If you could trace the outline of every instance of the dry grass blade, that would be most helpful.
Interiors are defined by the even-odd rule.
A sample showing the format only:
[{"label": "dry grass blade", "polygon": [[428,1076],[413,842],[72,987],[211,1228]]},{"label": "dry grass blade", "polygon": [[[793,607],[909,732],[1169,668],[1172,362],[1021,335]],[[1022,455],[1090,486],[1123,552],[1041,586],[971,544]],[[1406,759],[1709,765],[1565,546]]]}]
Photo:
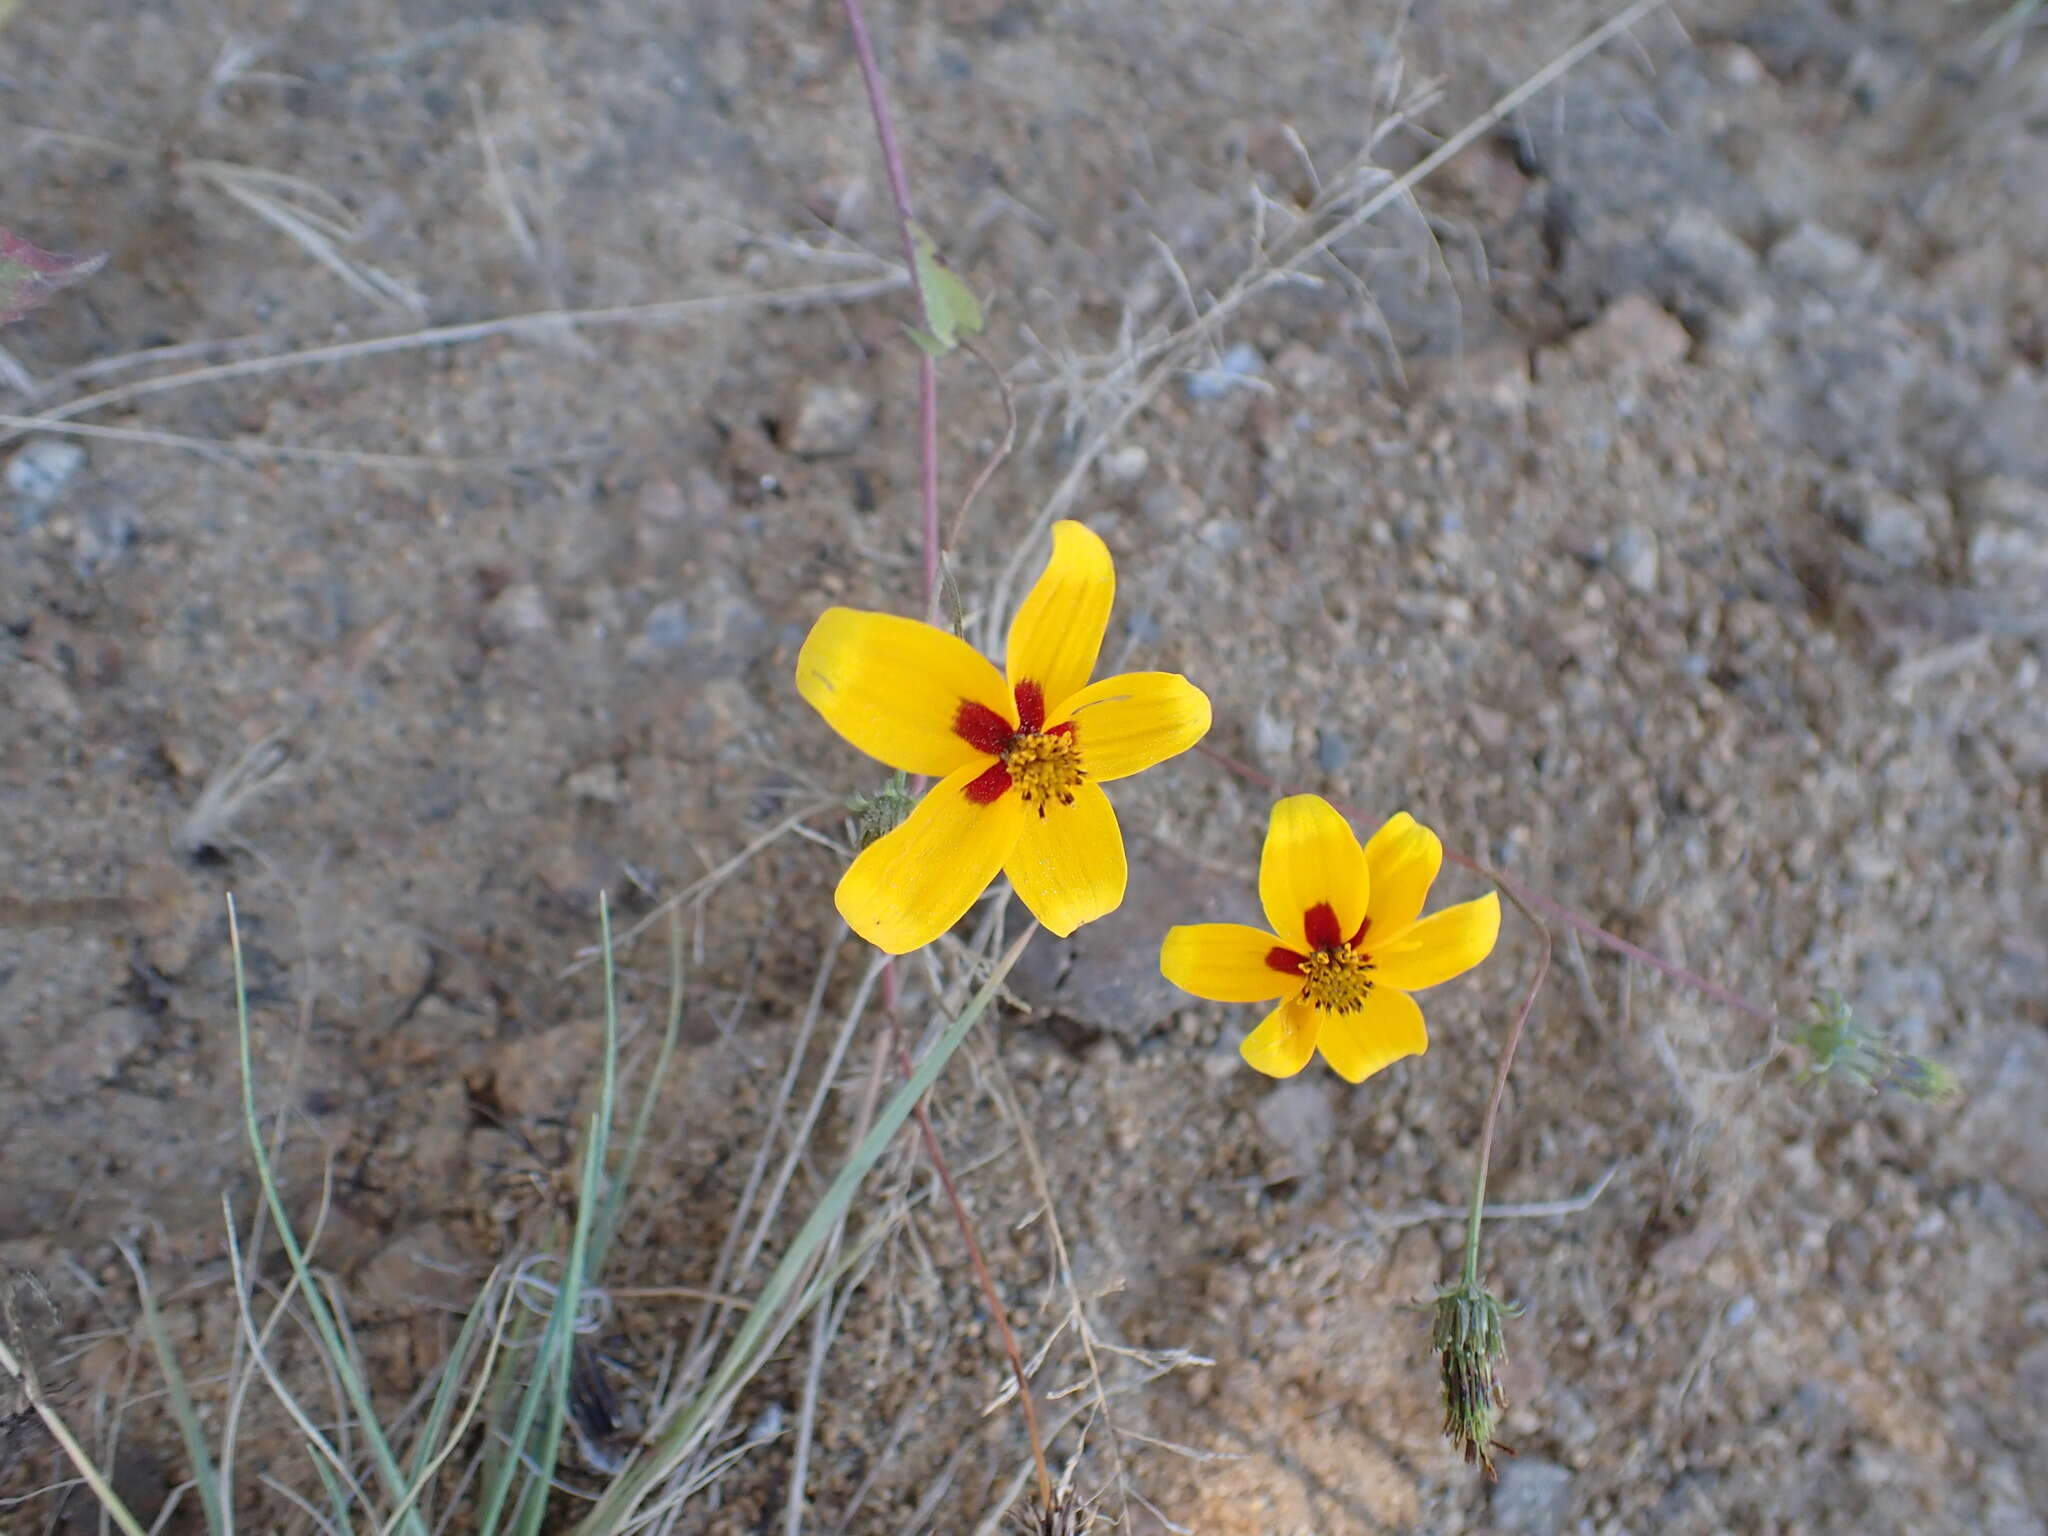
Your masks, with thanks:
[{"label": "dry grass blade", "polygon": [[604,451],[598,443],[541,455],[463,457],[396,453],[273,443],[260,439],[207,438],[150,429],[48,421],[34,417],[0,412],[0,428],[12,432],[48,432],[100,440],[178,449],[222,460],[240,457],[343,466],[360,469],[455,472],[489,471],[511,473],[579,461]]},{"label": "dry grass blade", "polygon": [[1246,273],[1195,318],[1150,351],[1154,359],[1111,413],[1085,440],[1050,497],[1033,518],[1019,528],[1017,541],[997,580],[986,615],[991,631],[985,649],[995,650],[1001,637],[994,627],[1008,622],[1017,584],[1032,553],[1041,547],[1047,528],[1074,504],[1095,461],[1178,373],[1190,363],[1218,327],[1266,289],[1297,278],[1305,266],[1320,261],[1389,206],[1409,197],[1415,188],[1597,50],[1668,4],[1668,0],[1636,0],[1557,56],[1464,125],[1408,171],[1391,180],[1349,212],[1291,250],[1280,262]]},{"label": "dry grass blade", "polygon": [[95,1497],[104,1516],[120,1527],[124,1536],[144,1536],[143,1528],[48,1398],[35,1361],[19,1347],[28,1330],[23,1326],[15,1287],[11,1279],[0,1291],[0,1377],[12,1382],[28,1406],[41,1421]]},{"label": "dry grass blade", "polygon": [[175,849],[190,858],[234,844],[233,826],[241,814],[262,798],[292,783],[296,779],[295,761],[286,730],[272,730],[215,770],[172,837]]},{"label": "dry grass blade", "polygon": [[234,163],[202,159],[183,162],[182,172],[197,183],[211,187],[286,236],[359,295],[375,303],[395,306],[419,318],[427,311],[424,295],[374,266],[348,255],[342,248],[361,239],[363,231],[343,204],[322,188],[301,178]]},{"label": "dry grass blade", "polygon": [[[115,405],[204,384],[258,377],[303,368],[446,346],[463,345],[503,336],[542,333],[556,327],[581,328],[678,324],[716,314],[754,309],[793,310],[816,305],[858,303],[900,290],[906,282],[900,271],[878,262],[885,276],[772,290],[585,309],[554,309],[230,361],[134,381],[70,400],[28,417],[35,429]],[[10,427],[0,432],[0,442],[10,441],[30,429]]]}]

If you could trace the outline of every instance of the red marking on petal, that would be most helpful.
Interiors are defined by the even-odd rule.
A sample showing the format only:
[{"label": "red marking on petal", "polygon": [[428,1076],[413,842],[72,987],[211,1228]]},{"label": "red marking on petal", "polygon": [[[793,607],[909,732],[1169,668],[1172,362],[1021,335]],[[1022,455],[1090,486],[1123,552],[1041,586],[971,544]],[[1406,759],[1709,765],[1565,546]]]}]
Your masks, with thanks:
[{"label": "red marking on petal", "polygon": [[1076,729],[1076,721],[1066,721],[1052,727],[1043,734],[1050,736],[1065,736],[1074,734]]},{"label": "red marking on petal", "polygon": [[1008,769],[998,761],[967,784],[963,792],[971,802],[980,805],[993,804],[1012,788],[1012,779]]},{"label": "red marking on petal", "polygon": [[1299,975],[1303,974],[1303,957],[1284,947],[1276,946],[1270,950],[1265,958],[1265,962],[1269,968],[1286,974]]},{"label": "red marking on petal", "polygon": [[1371,919],[1369,915],[1362,919],[1360,925],[1349,941],[1349,947],[1356,949],[1361,945],[1371,925]]},{"label": "red marking on petal", "polygon": [[962,700],[957,709],[952,727],[955,734],[977,750],[993,756],[998,755],[1015,731],[1015,727],[992,709],[976,701]]},{"label": "red marking on petal", "polygon": [[1046,713],[1046,703],[1041,685],[1033,681],[1027,680],[1018,683],[1014,690],[1019,719],[1019,730],[1026,732],[1038,732],[1043,726]]},{"label": "red marking on petal", "polygon": [[1304,915],[1304,931],[1307,944],[1312,951],[1334,948],[1343,942],[1343,936],[1334,908],[1326,902],[1308,908]]}]

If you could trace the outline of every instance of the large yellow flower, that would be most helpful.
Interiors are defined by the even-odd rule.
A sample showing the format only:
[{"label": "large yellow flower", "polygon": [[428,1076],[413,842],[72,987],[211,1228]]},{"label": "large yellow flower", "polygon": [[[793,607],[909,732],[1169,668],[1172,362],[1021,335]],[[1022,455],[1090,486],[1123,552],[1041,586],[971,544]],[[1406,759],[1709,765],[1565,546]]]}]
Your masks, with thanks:
[{"label": "large yellow flower", "polygon": [[1260,897],[1272,933],[1238,923],[1175,926],[1163,941],[1160,964],[1165,978],[1197,996],[1226,1003],[1283,1000],[1240,1045],[1246,1063],[1272,1077],[1297,1074],[1318,1049],[1337,1074],[1355,1084],[1396,1060],[1427,1050],[1423,1013],[1409,993],[1449,980],[1482,961],[1494,947],[1500,924],[1499,897],[1493,893],[1421,918],[1422,906],[1442,863],[1441,841],[1404,811],[1385,823],[1363,848],[1343,816],[1317,795],[1299,795],[1280,800],[1273,809],[1260,867]]},{"label": "large yellow flower", "polygon": [[1000,870],[1039,922],[1060,936],[1117,908],[1124,894],[1127,868],[1121,833],[1102,783],[1129,776],[1192,747],[1208,730],[1212,714],[1207,697],[1177,673],[1131,673],[1088,683],[1104,637],[1115,586],[1111,556],[1099,536],[1074,521],[1056,523],[1050,564],[1016,613],[1008,635],[1007,676],[957,636],[898,615],[833,608],[821,615],[802,647],[795,672],[798,689],[842,737],[888,766],[939,780],[905,821],[857,856],[836,889],[837,908],[855,932],[892,955],[913,951],[952,927]]}]

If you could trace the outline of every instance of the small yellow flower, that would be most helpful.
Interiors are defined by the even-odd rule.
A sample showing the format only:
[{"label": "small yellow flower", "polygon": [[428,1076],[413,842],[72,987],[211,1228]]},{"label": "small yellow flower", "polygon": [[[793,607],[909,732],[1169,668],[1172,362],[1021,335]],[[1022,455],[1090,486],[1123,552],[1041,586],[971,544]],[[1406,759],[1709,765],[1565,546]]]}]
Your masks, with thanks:
[{"label": "small yellow flower", "polygon": [[892,955],[919,949],[953,926],[1001,870],[1039,923],[1061,936],[1119,906],[1128,875],[1122,837],[1102,783],[1132,775],[1192,747],[1208,730],[1212,714],[1207,697],[1177,673],[1131,673],[1089,682],[1106,630],[1115,584],[1111,557],[1101,538],[1077,522],[1056,523],[1050,564],[1016,613],[1007,638],[1007,676],[957,636],[898,615],[832,608],[818,618],[799,655],[795,679],[801,693],[847,741],[891,767],[939,780],[899,827],[860,852],[836,888],[836,906],[853,931]]},{"label": "small yellow flower", "polygon": [[1174,927],[1162,944],[1161,971],[1170,982],[1198,996],[1228,1003],[1284,999],[1240,1045],[1246,1063],[1272,1077],[1289,1077],[1300,1071],[1318,1049],[1337,1074],[1356,1084],[1396,1060],[1427,1050],[1423,1013],[1409,993],[1452,979],[1482,961],[1494,947],[1501,921],[1496,893],[1421,917],[1426,895],[1442,864],[1442,846],[1437,836],[1404,812],[1387,821],[1363,848],[1343,816],[1317,795],[1283,798],[1273,808],[1260,868],[1260,896],[1272,933],[1245,925],[1218,923]]}]

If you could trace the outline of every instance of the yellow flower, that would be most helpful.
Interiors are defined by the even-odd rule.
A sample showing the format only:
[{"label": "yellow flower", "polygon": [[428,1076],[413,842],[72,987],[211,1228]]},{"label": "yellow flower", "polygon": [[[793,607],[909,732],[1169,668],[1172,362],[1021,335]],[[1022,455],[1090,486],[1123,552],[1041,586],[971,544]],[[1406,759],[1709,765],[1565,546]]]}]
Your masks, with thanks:
[{"label": "yellow flower", "polygon": [[1017,611],[1007,638],[1007,676],[960,638],[918,620],[834,607],[818,618],[799,655],[795,680],[802,694],[847,741],[891,767],[939,781],[900,826],[860,853],[837,886],[835,904],[853,931],[892,955],[919,949],[953,926],[1001,870],[1038,922],[1060,936],[1117,908],[1124,894],[1127,868],[1121,833],[1102,783],[1132,775],[1192,747],[1210,728],[1210,700],[1178,673],[1131,673],[1088,683],[1107,627],[1115,583],[1110,553],[1097,535],[1074,521],[1056,523],[1050,564]]},{"label": "yellow flower", "polygon": [[1273,809],[1260,867],[1260,897],[1271,932],[1240,924],[1193,924],[1171,928],[1161,947],[1161,971],[1170,982],[1200,997],[1231,1003],[1284,999],[1242,1043],[1241,1053],[1248,1064],[1271,1077],[1297,1074],[1317,1050],[1338,1074],[1354,1084],[1395,1061],[1427,1050],[1423,1013],[1409,993],[1449,980],[1481,962],[1493,949],[1501,921],[1495,893],[1421,917],[1422,906],[1442,863],[1441,841],[1404,811],[1385,823],[1363,848],[1343,816],[1317,795],[1299,795],[1280,800]]}]

